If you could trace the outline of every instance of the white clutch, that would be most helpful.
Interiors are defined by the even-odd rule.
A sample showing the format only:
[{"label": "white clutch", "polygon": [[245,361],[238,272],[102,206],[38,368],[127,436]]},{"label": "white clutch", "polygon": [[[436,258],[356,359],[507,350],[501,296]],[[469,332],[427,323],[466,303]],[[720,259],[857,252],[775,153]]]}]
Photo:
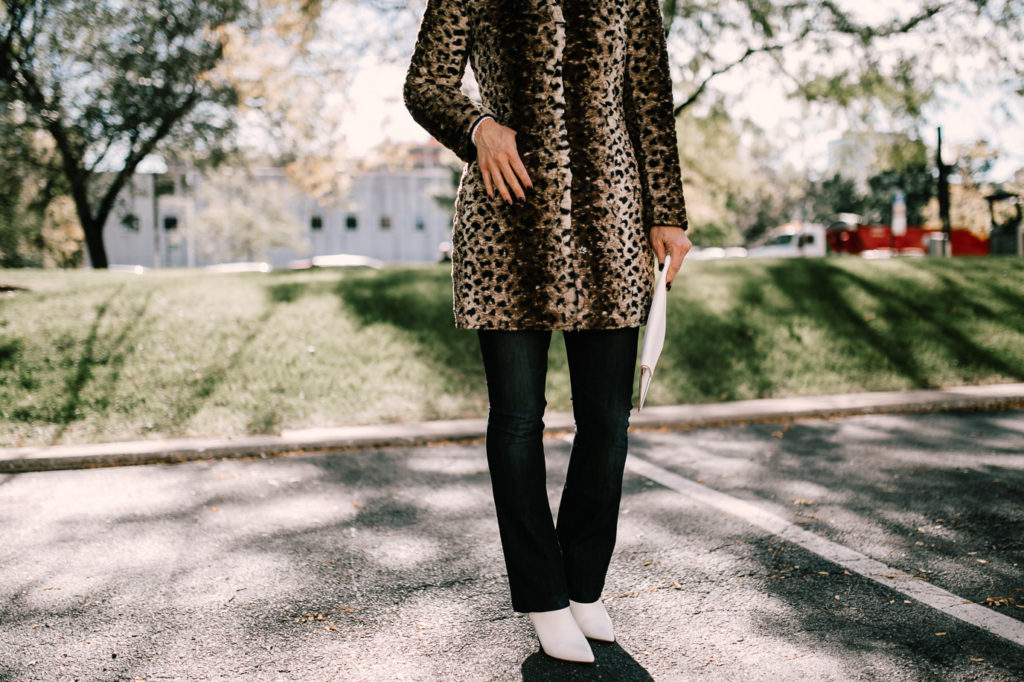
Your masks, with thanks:
[{"label": "white clutch", "polygon": [[664,343],[666,326],[666,311],[667,295],[666,280],[671,261],[670,256],[666,254],[663,267],[657,278],[645,331],[640,360],[640,378],[638,411],[642,409],[656,365],[662,351]]}]

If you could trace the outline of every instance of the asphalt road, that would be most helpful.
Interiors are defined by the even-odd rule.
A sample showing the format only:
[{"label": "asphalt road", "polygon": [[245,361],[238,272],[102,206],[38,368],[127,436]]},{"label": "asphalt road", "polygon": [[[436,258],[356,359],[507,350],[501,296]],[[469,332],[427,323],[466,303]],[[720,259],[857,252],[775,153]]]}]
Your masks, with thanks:
[{"label": "asphalt road", "polygon": [[[632,434],[616,552],[604,596],[620,640],[615,644],[595,643],[596,665],[569,664],[543,656],[526,618],[510,609],[482,444],[452,445],[0,476],[0,680],[506,680],[1015,680],[1024,678],[1024,410],[880,416]],[[567,461],[568,442],[548,439],[550,495],[554,508]]]}]

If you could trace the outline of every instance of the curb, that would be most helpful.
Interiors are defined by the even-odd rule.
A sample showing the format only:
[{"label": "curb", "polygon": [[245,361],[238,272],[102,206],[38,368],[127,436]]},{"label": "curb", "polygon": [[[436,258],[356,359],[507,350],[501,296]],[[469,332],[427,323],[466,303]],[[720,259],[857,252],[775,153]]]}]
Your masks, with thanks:
[{"label": "curb", "polygon": [[[278,435],[262,435],[233,438],[198,438],[0,449],[0,474],[7,474],[236,458],[280,456],[299,452],[404,447],[434,443],[471,441],[485,438],[486,419],[463,419],[412,423],[287,430]],[[958,387],[943,389],[860,393],[655,407],[631,414],[631,430],[662,428],[685,429],[757,422],[791,421],[800,419],[875,414],[921,413],[954,410],[979,410],[1024,407],[1024,383]],[[574,429],[573,415],[565,413],[545,414],[545,434],[562,433]]]}]

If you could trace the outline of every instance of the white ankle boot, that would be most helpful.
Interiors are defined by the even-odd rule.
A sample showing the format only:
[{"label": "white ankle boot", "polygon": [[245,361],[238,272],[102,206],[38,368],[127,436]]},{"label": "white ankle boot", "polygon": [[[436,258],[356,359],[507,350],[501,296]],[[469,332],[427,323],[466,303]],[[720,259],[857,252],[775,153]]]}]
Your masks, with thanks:
[{"label": "white ankle boot", "polygon": [[612,643],[615,639],[611,620],[603,604],[600,600],[590,603],[581,603],[570,600],[569,608],[573,617],[583,634],[588,638]]},{"label": "white ankle boot", "polygon": [[592,663],[595,659],[592,651],[584,635],[568,607],[559,610],[540,612],[530,612],[529,616],[537,634],[544,652],[551,657],[575,662]]}]

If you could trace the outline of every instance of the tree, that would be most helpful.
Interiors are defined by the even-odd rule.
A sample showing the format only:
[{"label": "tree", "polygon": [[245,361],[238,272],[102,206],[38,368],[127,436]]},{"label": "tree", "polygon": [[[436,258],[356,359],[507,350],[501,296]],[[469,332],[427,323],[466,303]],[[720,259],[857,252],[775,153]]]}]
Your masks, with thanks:
[{"label": "tree", "polygon": [[75,266],[81,263],[82,231],[67,193],[67,187],[59,166],[59,157],[50,138],[43,132],[29,130],[18,124],[20,117],[15,109],[0,108],[0,184],[4,191],[0,195],[0,267],[53,266]]},{"label": "tree", "polygon": [[852,213],[860,215],[869,223],[891,224],[893,199],[896,192],[902,192],[906,199],[907,223],[911,226],[924,224],[923,212],[936,191],[936,183],[929,151],[919,138],[903,134],[858,135],[858,144],[873,151],[874,159],[862,184],[838,173],[820,182],[808,182],[807,197],[812,217],[816,222],[828,223],[835,219],[838,213]]},{"label": "tree", "polygon": [[376,0],[258,0],[264,20],[260,31],[247,31],[237,26],[230,29],[223,63],[218,71],[234,84],[239,94],[238,116],[246,121],[247,131],[262,155],[283,169],[293,184],[324,205],[337,204],[349,189],[351,174],[338,171],[351,170],[352,160],[347,141],[350,131],[346,125],[350,110],[360,103],[351,101],[348,94],[354,73],[369,54],[398,60],[402,33],[412,15],[407,2],[380,3]]},{"label": "tree", "polygon": [[31,147],[31,134],[12,125],[8,111],[0,115],[0,137],[3,141],[0,151],[0,186],[3,190],[0,194],[0,267],[21,267],[28,264],[28,260],[25,256],[25,242],[33,230],[25,210],[25,196],[27,192],[26,169],[24,161]]},{"label": "tree", "polygon": [[[966,228],[980,235],[986,235],[992,226],[987,202],[985,198],[994,188],[984,180],[998,154],[985,140],[979,140],[971,144],[954,147],[952,154],[954,159],[950,166],[953,174],[950,185],[950,216],[953,227]],[[930,227],[942,227],[937,199],[923,207],[922,215],[924,223]],[[1012,182],[1007,184],[1012,188]]]},{"label": "tree", "polygon": [[774,77],[795,96],[807,102],[837,106],[862,121],[884,122],[885,118],[919,120],[924,105],[934,96],[936,84],[972,81],[977,84],[1006,86],[1024,95],[1024,55],[1018,47],[1024,42],[1024,4],[1017,0],[927,0],[874,9],[842,0],[790,0],[778,3],[765,0],[663,0],[663,11],[671,48],[681,65],[686,93],[677,107],[677,113],[699,101],[724,76],[750,67],[750,78]]},{"label": "tree", "polygon": [[185,153],[214,162],[223,156],[223,144],[236,125],[229,111],[239,101],[233,85],[214,73],[224,51],[223,32],[227,25],[243,20],[247,11],[244,0],[156,0],[149,2],[50,0],[5,0],[0,11],[0,100],[6,107],[16,103],[24,112],[22,128],[44,131],[51,136],[59,156],[60,167],[84,233],[92,266],[101,269],[108,265],[101,231],[119,195],[145,156],[162,151]]},{"label": "tree", "polygon": [[837,173],[819,183],[811,183],[808,195],[808,199],[811,209],[811,219],[815,222],[828,224],[835,220],[839,213],[851,213],[861,215],[865,213],[867,206],[867,200],[857,190],[855,181]]},{"label": "tree", "polygon": [[936,195],[937,187],[929,150],[920,139],[906,135],[888,135],[878,152],[876,163],[877,172],[867,180],[869,190],[865,200],[863,213],[871,220],[883,224],[890,224],[892,219],[892,206],[894,194],[898,191],[904,193],[906,198],[906,217],[908,225],[920,225],[924,223],[923,211],[932,197]]}]

